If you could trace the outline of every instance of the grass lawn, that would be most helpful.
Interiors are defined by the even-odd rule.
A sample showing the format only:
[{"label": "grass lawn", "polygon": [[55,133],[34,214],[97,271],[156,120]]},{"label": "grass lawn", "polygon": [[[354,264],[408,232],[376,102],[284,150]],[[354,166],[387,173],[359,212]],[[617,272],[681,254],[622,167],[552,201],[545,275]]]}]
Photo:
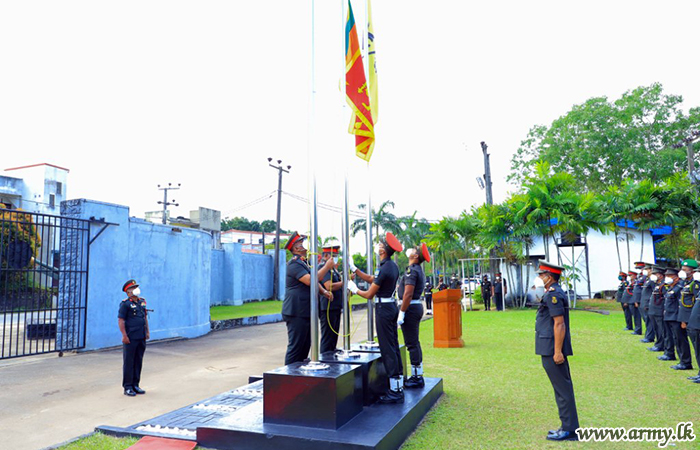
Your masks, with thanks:
[{"label": "grass lawn", "polygon": [[[548,442],[544,438],[548,429],[557,429],[560,423],[552,389],[538,356],[534,354],[535,310],[510,310],[504,313],[478,311],[463,313],[464,349],[432,349],[433,320],[422,322],[421,329],[426,375],[444,378],[445,395],[405,444],[403,450],[448,449],[556,449],[564,448],[649,449],[657,448],[655,443],[604,443]],[[609,307],[614,310],[609,316],[573,311],[571,321],[574,354],[570,361],[581,425],[585,427],[675,427],[679,422],[694,421],[695,434],[700,436],[700,385],[688,382],[689,371],[678,372],[668,369],[672,363],[658,361],[655,353],[648,352],[638,337],[623,331],[624,320],[615,301]],[[76,444],[66,449],[125,449],[130,443],[114,439],[115,447]],[[608,303],[597,301],[579,302],[579,306],[602,308]],[[697,441],[692,443],[678,443],[673,449],[700,448]]]},{"label": "grass lawn", "polygon": [[[214,306],[210,308],[210,312],[211,320],[222,320],[280,313],[282,308],[282,301],[269,300],[267,301],[251,302],[238,306]],[[351,304],[357,304],[366,303],[367,300],[359,296],[355,295],[350,298]]]}]

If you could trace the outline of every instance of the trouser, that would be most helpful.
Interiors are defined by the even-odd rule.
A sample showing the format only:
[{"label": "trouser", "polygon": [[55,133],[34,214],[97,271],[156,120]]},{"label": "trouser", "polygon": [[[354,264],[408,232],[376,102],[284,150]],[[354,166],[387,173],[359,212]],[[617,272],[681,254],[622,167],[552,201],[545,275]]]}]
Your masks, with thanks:
[{"label": "trouser", "polygon": [[572,432],[579,428],[579,424],[573,386],[567,357],[563,364],[556,364],[553,359],[553,356],[542,356],[542,364],[547,374],[554,389],[555,397],[563,430]]},{"label": "trouser", "polygon": [[[700,329],[688,328],[688,333],[691,342],[693,346],[696,360],[699,368],[700,368]],[[700,369],[698,374],[700,375]]]},{"label": "trouser", "polygon": [[662,316],[654,316],[657,330],[662,331],[663,340],[663,344],[664,354],[669,357],[675,358],[675,347],[672,329],[669,322],[664,320]]},{"label": "trouser", "polygon": [[388,378],[397,377],[403,374],[402,362],[399,348],[397,323],[399,307],[394,303],[375,303],[375,322],[379,346],[382,359]]},{"label": "trouser", "polygon": [[647,308],[640,308],[645,325],[646,332],[645,335],[645,339],[653,342],[655,340],[656,336],[654,323],[649,314]]},{"label": "trouser", "polygon": [[501,293],[494,293],[494,299],[496,307],[497,310],[500,311],[503,309],[503,294]]},{"label": "trouser", "polygon": [[626,327],[628,330],[632,330],[633,328],[632,318],[631,311],[627,304],[623,303],[622,305],[625,318]]},{"label": "trouser", "polygon": [[422,350],[419,338],[419,326],[424,312],[422,304],[411,304],[405,314],[404,322],[401,328],[406,346],[410,356],[410,361],[412,366],[419,366],[422,362]]},{"label": "trouser", "polygon": [[655,337],[655,341],[653,346],[659,348],[664,348],[663,318],[659,316],[652,314],[648,314],[649,322],[649,327],[652,327]]},{"label": "trouser", "polygon": [[690,347],[688,339],[687,331],[681,327],[681,322],[675,321],[669,321],[670,325],[673,331],[674,338],[676,349],[678,353],[680,364],[691,366],[692,362]]},{"label": "trouser", "polygon": [[340,309],[331,309],[329,310],[324,310],[320,311],[321,338],[320,343],[320,353],[330,352],[335,350],[337,345],[339,335],[340,323],[342,312]]},{"label": "trouser", "polygon": [[285,366],[297,362],[303,362],[308,356],[311,347],[310,326],[310,318],[299,317],[283,315],[283,318],[286,323],[288,336],[288,345],[285,357]]},{"label": "trouser", "polygon": [[425,296],[426,307],[428,310],[432,310],[432,294]]},{"label": "trouser", "polygon": [[123,344],[123,380],[122,385],[124,389],[131,388],[139,386],[142,367],[142,362],[146,347],[146,339],[130,339],[130,344]]},{"label": "trouser", "polygon": [[490,310],[491,306],[491,295],[485,296],[482,295],[484,302],[485,310]]},{"label": "trouser", "polygon": [[634,322],[634,327],[633,331],[637,334],[642,334],[641,315],[638,307],[633,303],[628,303],[627,306],[628,312],[629,310],[630,317]]}]

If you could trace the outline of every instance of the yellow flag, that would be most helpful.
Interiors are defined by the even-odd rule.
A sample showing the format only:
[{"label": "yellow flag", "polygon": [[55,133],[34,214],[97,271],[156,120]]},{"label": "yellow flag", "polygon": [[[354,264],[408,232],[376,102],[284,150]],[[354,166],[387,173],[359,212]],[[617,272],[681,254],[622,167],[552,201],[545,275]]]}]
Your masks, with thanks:
[{"label": "yellow flag", "polygon": [[370,105],[374,124],[378,123],[378,110],[377,87],[377,76],[376,57],[374,37],[372,16],[371,13],[371,5],[370,0],[367,0],[368,33],[368,56],[369,88]]}]

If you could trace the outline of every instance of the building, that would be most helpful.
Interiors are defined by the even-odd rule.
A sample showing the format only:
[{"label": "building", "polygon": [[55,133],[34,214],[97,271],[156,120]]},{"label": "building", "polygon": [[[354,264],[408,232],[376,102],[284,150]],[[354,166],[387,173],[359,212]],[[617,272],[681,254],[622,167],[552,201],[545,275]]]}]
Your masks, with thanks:
[{"label": "building", "polygon": [[68,169],[47,163],[38,164],[5,169],[5,175],[0,175],[0,203],[4,204],[11,209],[22,209],[26,211],[56,215],[60,215],[60,205],[67,197],[67,183]]},{"label": "building", "polygon": [[[198,229],[209,232],[212,236],[212,248],[221,248],[221,212],[217,210],[201,207],[196,210],[190,211],[189,218],[179,216],[173,219],[166,210],[167,224],[172,226],[179,227]],[[162,224],[163,210],[159,211],[145,212],[145,220],[152,223]]]},{"label": "building", "polygon": [[[249,252],[261,253],[264,254],[264,245],[274,244],[275,240],[275,232],[268,233],[262,232],[239,230],[229,230],[221,232],[221,243],[238,243],[243,244],[243,250]],[[280,240],[290,239],[291,234],[280,233]]]}]

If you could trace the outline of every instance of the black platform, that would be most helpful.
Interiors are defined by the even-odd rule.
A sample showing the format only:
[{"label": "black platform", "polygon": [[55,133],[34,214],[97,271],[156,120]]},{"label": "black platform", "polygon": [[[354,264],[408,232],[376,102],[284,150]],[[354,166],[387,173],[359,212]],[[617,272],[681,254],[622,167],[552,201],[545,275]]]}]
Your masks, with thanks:
[{"label": "black platform", "polygon": [[[405,344],[400,344],[399,347],[400,352],[402,361],[403,373],[406,378],[411,375],[409,370],[408,372],[409,362],[407,356],[408,353]],[[351,351],[356,352],[368,353],[372,353],[381,354],[378,346],[370,348],[365,347],[365,342],[361,343],[355,343],[351,345]]]},{"label": "black platform", "polygon": [[363,397],[363,404],[367,406],[371,405],[377,400],[379,396],[385,394],[389,386],[388,378],[380,354],[371,352],[355,352],[353,358],[343,358],[341,354],[334,352],[328,352],[321,355],[319,362],[330,364],[353,365],[357,365],[361,366]]},{"label": "black platform", "polygon": [[370,449],[385,450],[398,449],[443,393],[442,378],[425,378],[426,386],[422,389],[405,391],[405,403],[400,405],[375,405],[363,408],[361,413],[337,430],[270,424],[263,422],[263,382],[259,381],[224,393],[157,417],[125,428],[102,426],[96,430],[115,436],[158,436],[197,441],[202,447],[221,450],[253,449],[258,450],[290,450],[294,449],[317,450],[337,449],[346,450],[361,450]]}]

